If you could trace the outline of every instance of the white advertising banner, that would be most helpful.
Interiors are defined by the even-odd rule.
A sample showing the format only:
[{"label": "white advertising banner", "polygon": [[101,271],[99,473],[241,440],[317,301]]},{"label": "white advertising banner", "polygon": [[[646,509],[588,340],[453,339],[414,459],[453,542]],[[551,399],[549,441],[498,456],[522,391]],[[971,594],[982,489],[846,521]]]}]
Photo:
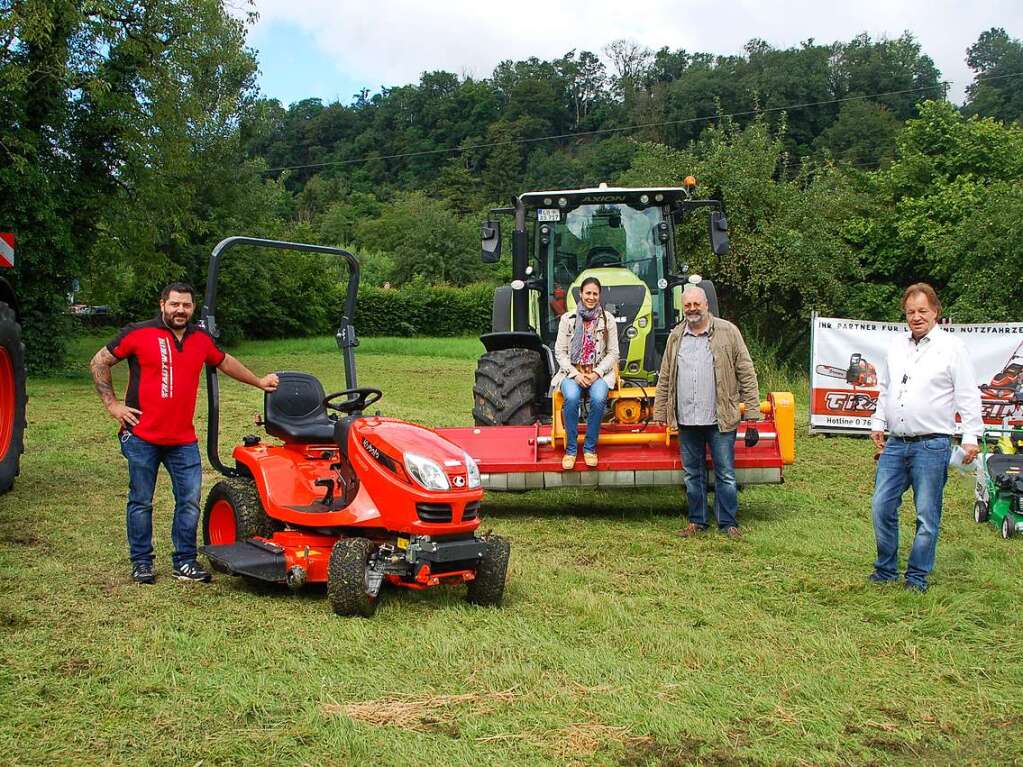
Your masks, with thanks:
[{"label": "white advertising banner", "polygon": [[[885,363],[888,346],[897,335],[910,332],[906,323],[878,322],[814,316],[812,321],[810,433],[869,433],[870,419],[876,407],[878,373]],[[987,423],[996,424],[1013,412],[1012,398],[1017,388],[1023,387],[1023,323],[990,323],[986,324],[943,324],[943,329],[963,339],[971,358],[981,393],[984,418]]]}]

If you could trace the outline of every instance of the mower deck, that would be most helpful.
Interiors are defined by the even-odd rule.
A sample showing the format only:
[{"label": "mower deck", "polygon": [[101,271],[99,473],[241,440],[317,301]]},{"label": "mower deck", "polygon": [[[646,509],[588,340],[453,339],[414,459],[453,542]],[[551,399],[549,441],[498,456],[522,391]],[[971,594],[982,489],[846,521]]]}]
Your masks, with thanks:
[{"label": "mower deck", "polygon": [[203,547],[203,552],[214,562],[220,565],[230,574],[243,576],[271,582],[285,583],[286,577],[286,560],[283,551],[278,547],[266,543],[260,539],[250,539],[229,544],[210,545]]},{"label": "mower deck", "polygon": [[[550,425],[535,424],[530,426],[467,427],[435,429],[438,433],[465,450],[475,459],[480,468],[484,488],[492,490],[520,490],[575,486],[584,487],[678,485],[682,483],[682,463],[676,435],[667,433],[664,425],[606,426],[601,429],[598,467],[587,468],[580,457],[573,470],[563,471],[561,464],[563,449],[552,444]],[[744,444],[745,431],[740,427],[735,452],[737,482],[741,485],[781,483],[784,461],[777,437],[775,423],[769,420],[756,423],[761,440],[751,449]]]}]

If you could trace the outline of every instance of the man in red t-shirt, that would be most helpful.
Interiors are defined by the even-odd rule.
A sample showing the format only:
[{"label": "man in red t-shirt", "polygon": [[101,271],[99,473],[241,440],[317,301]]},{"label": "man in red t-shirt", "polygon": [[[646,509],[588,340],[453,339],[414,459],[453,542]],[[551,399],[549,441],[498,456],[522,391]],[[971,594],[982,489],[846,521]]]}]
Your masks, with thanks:
[{"label": "man in red t-shirt", "polygon": [[[201,483],[201,463],[193,421],[200,374],[206,364],[215,365],[219,370],[237,380],[268,392],[276,390],[279,380],[273,372],[259,379],[235,358],[221,350],[205,330],[189,322],[195,309],[195,291],[189,284],[176,282],[163,289],[157,318],[127,326],[92,358],[91,369],[97,390],[110,415],[120,424],[120,445],[129,467],[129,493],[127,507],[127,533],[134,581],[145,584],[155,583],[152,535],[152,503],[159,466],[163,465],[170,476],[175,499],[172,533],[173,545],[173,576],[178,580],[208,582],[212,578],[196,561],[196,541]],[[129,364],[129,381],[124,403],[117,400],[112,384],[111,367],[126,358]]]}]

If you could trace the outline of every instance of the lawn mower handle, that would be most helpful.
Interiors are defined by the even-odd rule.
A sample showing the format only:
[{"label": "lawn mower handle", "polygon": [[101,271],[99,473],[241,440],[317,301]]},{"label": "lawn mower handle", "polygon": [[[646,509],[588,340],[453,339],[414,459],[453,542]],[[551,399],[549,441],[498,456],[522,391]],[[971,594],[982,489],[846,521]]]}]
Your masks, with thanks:
[{"label": "lawn mower handle", "polygon": [[[215,246],[210,257],[204,303],[198,324],[216,340],[220,334],[215,318],[216,296],[220,261],[224,253],[232,247],[243,245],[340,256],[346,263],[349,270],[349,277],[341,321],[336,336],[339,348],[342,354],[347,388],[352,389],[357,387],[353,348],[358,344],[352,320],[353,320],[360,273],[358,260],[354,255],[340,248],[240,236],[224,238]],[[242,468],[229,468],[222,463],[219,456],[219,384],[216,366],[207,365],[208,426],[207,451],[210,464],[223,475],[231,477],[241,476],[248,473]]]}]

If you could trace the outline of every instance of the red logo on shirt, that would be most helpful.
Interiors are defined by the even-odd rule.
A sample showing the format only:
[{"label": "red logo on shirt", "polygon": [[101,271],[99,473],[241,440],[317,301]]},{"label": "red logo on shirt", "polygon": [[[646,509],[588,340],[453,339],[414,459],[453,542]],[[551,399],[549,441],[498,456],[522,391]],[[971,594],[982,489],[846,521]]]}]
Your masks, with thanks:
[{"label": "red logo on shirt", "polygon": [[161,397],[164,399],[169,399],[173,397],[173,379],[172,352],[170,340],[167,338],[159,338],[160,357],[161,367]]}]

